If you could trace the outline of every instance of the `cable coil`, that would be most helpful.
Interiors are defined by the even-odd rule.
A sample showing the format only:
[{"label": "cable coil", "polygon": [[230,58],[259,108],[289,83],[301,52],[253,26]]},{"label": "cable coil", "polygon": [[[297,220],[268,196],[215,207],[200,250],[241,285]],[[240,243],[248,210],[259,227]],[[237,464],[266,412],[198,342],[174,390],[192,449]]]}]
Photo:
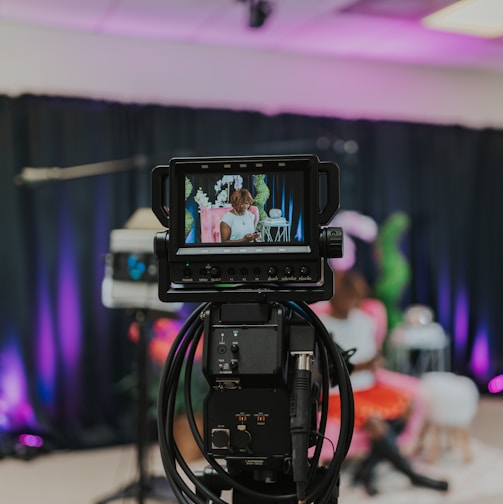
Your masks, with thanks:
[{"label": "cable coil", "polygon": [[[251,498],[256,502],[297,502],[295,494],[266,494],[249,487],[230,475],[222,465],[212,456],[205,453],[204,443],[195,421],[191,391],[191,385],[194,359],[197,347],[203,334],[202,314],[212,305],[206,302],[194,310],[181,329],[174,342],[163,366],[160,382],[158,398],[158,437],[162,461],[167,478],[177,499],[181,503],[205,504],[209,502],[217,504],[227,504],[215,491],[204,484],[201,478],[194,473],[182,456],[174,438],[173,427],[176,395],[180,378],[184,374],[184,391],[185,410],[193,438],[209,465],[225,485]],[[354,411],[353,398],[348,369],[341,352],[318,317],[306,303],[281,303],[296,313],[315,328],[315,337],[318,350],[321,375],[321,405],[317,428],[315,433],[316,439],[315,448],[310,463],[305,502],[324,504],[334,502],[334,486],[338,485],[339,474],[342,463],[348,451],[352,436],[354,420]],[[313,484],[318,468],[327,420],[330,383],[330,372],[333,368],[335,380],[339,386],[341,413],[341,423],[339,436],[332,459],[320,477]]]}]

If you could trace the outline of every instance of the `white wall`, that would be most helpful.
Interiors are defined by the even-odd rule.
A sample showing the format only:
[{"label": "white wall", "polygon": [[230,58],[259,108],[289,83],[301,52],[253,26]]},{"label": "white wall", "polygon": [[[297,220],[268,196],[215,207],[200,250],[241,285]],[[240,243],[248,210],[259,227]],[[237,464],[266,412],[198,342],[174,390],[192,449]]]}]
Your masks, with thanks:
[{"label": "white wall", "polygon": [[130,102],[213,107],[262,111],[268,113],[289,112],[351,118],[385,119],[432,123],[452,123],[475,127],[503,127],[503,74],[462,70],[336,59],[232,48],[222,48],[88,34],[0,22],[0,93],[14,96],[25,93],[86,97]]}]

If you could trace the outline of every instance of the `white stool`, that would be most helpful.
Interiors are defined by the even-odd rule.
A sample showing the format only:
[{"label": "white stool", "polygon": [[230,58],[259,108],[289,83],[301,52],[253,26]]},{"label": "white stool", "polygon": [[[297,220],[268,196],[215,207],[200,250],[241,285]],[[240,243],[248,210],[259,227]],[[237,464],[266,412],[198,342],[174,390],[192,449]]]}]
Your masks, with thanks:
[{"label": "white stool", "polygon": [[439,371],[444,372],[450,370],[450,344],[449,339],[440,324],[433,322],[433,314],[430,308],[419,305],[414,305],[405,312],[405,320],[390,333],[390,350],[392,354],[392,365],[399,372],[416,376],[420,376],[424,373],[430,371]]},{"label": "white stool", "polygon": [[428,461],[432,463],[437,460],[443,447],[443,440],[447,442],[449,448],[461,448],[464,462],[470,461],[473,457],[470,445],[470,425],[478,409],[479,392],[474,382],[467,377],[444,372],[431,372],[423,375],[420,382],[420,389],[427,402],[427,422],[422,438],[422,445]]}]

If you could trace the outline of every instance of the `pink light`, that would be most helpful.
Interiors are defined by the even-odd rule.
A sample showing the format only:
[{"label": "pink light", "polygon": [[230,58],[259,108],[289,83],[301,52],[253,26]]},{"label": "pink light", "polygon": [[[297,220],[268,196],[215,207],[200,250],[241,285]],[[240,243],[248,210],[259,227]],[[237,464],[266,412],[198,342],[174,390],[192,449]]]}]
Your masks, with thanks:
[{"label": "pink light", "polygon": [[19,440],[22,445],[29,447],[40,448],[43,446],[44,442],[43,443],[43,438],[39,436],[30,434],[22,434],[19,436]]},{"label": "pink light", "polygon": [[64,390],[66,415],[70,418],[75,418],[77,414],[77,398],[80,394],[81,377],[80,368],[82,341],[82,329],[83,323],[80,308],[79,286],[80,282],[79,273],[76,263],[77,254],[75,248],[76,239],[74,235],[75,229],[71,222],[69,215],[70,204],[68,200],[68,196],[65,192],[60,205],[61,212],[60,219],[60,242],[62,246],[60,252],[58,290],[58,298],[57,302],[58,310],[57,320],[58,324],[58,342],[63,359],[64,375],[66,385]]},{"label": "pink light", "polygon": [[496,376],[489,381],[488,385],[488,389],[490,393],[498,393],[502,391],[503,391],[503,374]]},{"label": "pink light", "polygon": [[38,380],[38,395],[44,405],[51,408],[54,404],[55,397],[56,377],[56,363],[57,359],[55,343],[55,330],[52,315],[53,307],[51,303],[49,291],[49,282],[43,264],[42,258],[39,259],[38,298],[39,296],[37,322],[38,329],[37,342]]},{"label": "pink light", "polygon": [[472,355],[470,361],[471,367],[476,377],[482,380],[485,376],[487,379],[487,373],[489,369],[489,357],[490,353],[487,333],[485,329],[481,328],[477,333],[475,339],[472,351]]},{"label": "pink light", "polygon": [[29,401],[28,390],[28,385],[22,360],[20,351],[13,335],[11,339],[4,348],[0,348],[0,426],[4,427],[13,428],[25,425],[33,425],[35,421],[34,413]]},{"label": "pink light", "polygon": [[456,348],[465,351],[468,337],[469,319],[469,313],[468,298],[465,287],[462,285],[457,293],[456,299],[455,322],[454,320]]}]

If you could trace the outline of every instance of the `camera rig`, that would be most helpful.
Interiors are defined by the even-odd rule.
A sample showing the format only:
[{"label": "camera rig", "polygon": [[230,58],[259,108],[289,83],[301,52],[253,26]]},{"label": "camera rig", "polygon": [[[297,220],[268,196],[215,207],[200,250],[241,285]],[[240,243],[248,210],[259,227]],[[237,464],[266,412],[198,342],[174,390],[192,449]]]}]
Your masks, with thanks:
[{"label": "camera rig", "polygon": [[[353,420],[352,395],[349,377],[343,356],[308,303],[329,299],[333,293],[333,276],[327,258],[342,256],[342,229],[325,227],[339,207],[339,169],[335,163],[322,162],[314,155],[288,156],[217,157],[209,158],[173,158],[168,165],[155,167],[152,173],[152,210],[166,230],[155,235],[154,248],[159,267],[159,297],[163,302],[196,301],[202,303],[187,320],[173,344],[164,366],[159,390],[158,413],[159,445],[167,477],[179,502],[222,503],[222,491],[232,490],[233,504],[265,502],[305,503],[337,503],[339,472],[351,440]],[[242,215],[229,204],[231,192],[243,189],[252,195],[257,217],[254,224],[261,238],[222,243],[219,238],[219,224],[225,212]],[[181,455],[173,435],[173,420],[176,392],[182,375],[186,414],[194,439],[208,464],[206,470],[193,473]],[[325,465],[319,464],[328,412],[329,387],[339,384],[342,416],[340,434],[332,460]],[[194,358],[201,339],[203,347],[203,370],[208,386],[203,415],[203,433],[199,432],[194,417],[191,389]]]}]

